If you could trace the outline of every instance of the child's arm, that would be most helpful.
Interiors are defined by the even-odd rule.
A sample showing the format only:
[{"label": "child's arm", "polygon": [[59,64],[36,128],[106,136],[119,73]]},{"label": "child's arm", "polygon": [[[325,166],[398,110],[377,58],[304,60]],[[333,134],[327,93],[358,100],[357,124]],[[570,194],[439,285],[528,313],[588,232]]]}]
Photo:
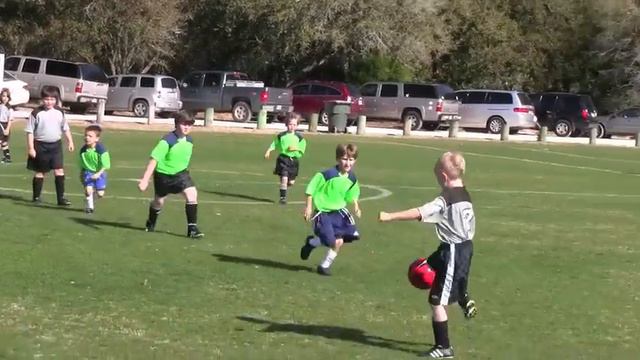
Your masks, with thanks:
[{"label": "child's arm", "polygon": [[386,222],[400,220],[421,220],[421,214],[417,208],[412,208],[404,211],[388,213],[383,211],[379,212],[378,220],[381,222]]},{"label": "child's arm", "polygon": [[73,152],[75,148],[72,136],[70,129],[67,128],[64,132],[67,142],[68,146],[68,150],[69,152]]},{"label": "child's arm", "polygon": [[276,146],[276,142],[278,141],[277,137],[271,144],[267,150],[266,151],[264,155],[265,160],[266,159],[269,159],[270,155],[270,154],[274,149],[275,151]]},{"label": "child's arm", "polygon": [[313,200],[311,195],[307,195],[305,208],[304,211],[304,217],[306,221],[310,221],[313,215]]},{"label": "child's arm", "polygon": [[111,166],[110,161],[110,156],[108,151],[104,151],[100,156],[100,162],[101,168],[92,176],[94,179],[98,179],[106,170],[110,169]]},{"label": "child's arm", "polygon": [[34,145],[34,137],[33,133],[27,133],[27,144],[28,156],[32,158],[34,158],[36,157],[36,153]]},{"label": "child's arm", "polygon": [[10,130],[12,126],[13,118],[13,111],[11,110],[9,110],[9,117],[8,119],[6,128],[4,129],[5,135],[9,135],[10,134]]},{"label": "child's arm", "polygon": [[138,185],[139,190],[143,192],[146,190],[149,184],[149,181],[157,165],[157,160],[151,158],[149,161],[142,178],[139,182]]},{"label": "child's arm", "polygon": [[356,198],[353,202],[354,210],[355,215],[359,218],[361,217],[361,211],[358,200]]}]

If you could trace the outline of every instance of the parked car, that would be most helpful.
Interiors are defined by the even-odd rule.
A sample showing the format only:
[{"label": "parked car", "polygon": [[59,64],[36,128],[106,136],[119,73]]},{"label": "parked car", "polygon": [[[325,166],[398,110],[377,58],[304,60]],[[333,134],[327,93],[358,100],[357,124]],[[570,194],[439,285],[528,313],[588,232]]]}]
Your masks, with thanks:
[{"label": "parked car", "polygon": [[454,92],[452,88],[444,84],[432,84],[385,82],[369,82],[360,87],[360,91],[364,104],[362,108],[362,113],[371,118],[411,121],[411,127],[414,131],[423,127],[432,130],[438,127],[441,123],[458,117],[458,102],[454,99],[446,99],[445,95]]},{"label": "parked car", "polygon": [[580,94],[566,93],[551,92],[545,93],[529,94],[534,104],[536,115],[541,126],[546,126],[554,132],[558,137],[577,136],[588,133],[590,124],[597,116],[597,111],[590,96]]},{"label": "parked car", "polygon": [[509,133],[516,133],[521,129],[534,128],[538,127],[534,113],[534,107],[531,100],[526,93],[515,91],[493,90],[463,90],[455,92],[460,102],[459,111],[460,121],[459,126],[463,128],[473,128],[486,129],[488,133],[497,134],[501,133],[504,126],[509,126]]},{"label": "parked car", "polygon": [[29,92],[26,88],[28,84],[25,82],[17,79],[12,75],[4,70],[4,76],[3,81],[0,85],[0,89],[6,88],[10,90],[11,98],[10,105],[14,106],[28,103],[30,98]]},{"label": "parked car", "polygon": [[41,90],[45,86],[53,86],[57,88],[63,105],[68,106],[72,112],[83,113],[90,107],[95,105],[99,99],[107,99],[108,84],[106,75],[103,69],[96,65],[84,63],[79,63],[46,58],[23,56],[8,56],[5,61],[5,70],[21,80],[27,82],[31,99],[39,99]]},{"label": "parked car", "polygon": [[363,100],[357,87],[343,82],[327,81],[306,81],[297,83],[291,86],[293,97],[292,101],[294,110],[306,117],[313,113],[319,113],[319,122],[324,125],[329,125],[329,115],[324,111],[325,103],[329,101],[339,100],[351,102],[351,110],[348,118],[351,120],[356,119],[361,112],[363,104]]},{"label": "parked car", "polygon": [[224,71],[195,71],[188,74],[181,82],[181,97],[184,109],[192,113],[199,112],[211,107],[218,111],[231,111],[234,121],[247,122],[262,109],[266,110],[269,116],[275,117],[293,111],[292,100],[292,93],[290,89],[270,87],[265,87],[263,82],[250,80],[246,74],[238,72]]},{"label": "parked car", "polygon": [[178,84],[176,79],[172,77],[164,75],[136,74],[123,74],[109,77],[109,85],[108,98],[105,108],[105,112],[122,111],[132,111],[137,117],[147,117],[150,104],[155,105],[155,111],[161,114],[164,114],[180,110],[182,106]]},{"label": "parked car", "polygon": [[610,137],[613,135],[630,135],[635,136],[640,130],[640,107],[634,107],[632,108],[628,108],[607,116],[600,116],[595,119],[595,123],[598,128],[597,137]]}]

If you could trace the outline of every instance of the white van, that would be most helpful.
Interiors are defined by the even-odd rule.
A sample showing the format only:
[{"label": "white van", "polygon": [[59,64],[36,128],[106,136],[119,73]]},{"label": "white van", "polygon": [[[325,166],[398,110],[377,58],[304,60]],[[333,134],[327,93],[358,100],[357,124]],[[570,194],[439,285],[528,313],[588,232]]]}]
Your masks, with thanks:
[{"label": "white van", "polygon": [[461,90],[456,92],[456,96],[460,103],[458,111],[460,118],[459,126],[463,128],[473,128],[486,129],[490,134],[501,134],[503,127],[508,126],[510,133],[517,133],[519,129],[537,128],[538,125],[534,107],[532,101],[526,93],[515,91],[491,90]]},{"label": "white van", "polygon": [[108,99],[105,108],[106,112],[111,113],[114,111],[132,111],[137,117],[147,117],[150,105],[151,104],[155,105],[155,111],[161,114],[165,114],[178,111],[182,108],[182,102],[180,99],[180,91],[176,79],[172,77],[164,75],[136,74],[123,74],[109,77],[109,82]]},{"label": "white van", "polygon": [[53,86],[57,88],[63,105],[68,106],[72,112],[83,113],[90,107],[95,106],[100,98],[106,100],[108,91],[107,77],[103,69],[96,65],[90,64],[27,56],[10,56],[5,59],[5,70],[17,78],[27,83],[31,99],[39,99],[41,91],[44,86]]}]

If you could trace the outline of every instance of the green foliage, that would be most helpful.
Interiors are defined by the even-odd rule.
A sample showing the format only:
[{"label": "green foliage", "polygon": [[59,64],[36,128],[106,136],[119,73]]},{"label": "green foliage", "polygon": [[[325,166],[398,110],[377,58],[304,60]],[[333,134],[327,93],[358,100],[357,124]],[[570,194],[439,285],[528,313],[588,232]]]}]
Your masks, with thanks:
[{"label": "green foliage", "polygon": [[351,83],[361,84],[370,81],[406,81],[413,80],[414,75],[411,68],[402,64],[397,60],[388,56],[380,55],[369,55],[362,59],[354,61],[349,72],[349,79]]}]

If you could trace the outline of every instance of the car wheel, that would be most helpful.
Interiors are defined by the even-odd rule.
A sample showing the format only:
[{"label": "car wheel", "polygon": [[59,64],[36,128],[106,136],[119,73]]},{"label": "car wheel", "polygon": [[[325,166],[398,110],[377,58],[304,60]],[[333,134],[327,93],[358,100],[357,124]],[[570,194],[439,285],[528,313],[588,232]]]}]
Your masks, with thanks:
[{"label": "car wheel", "polygon": [[495,134],[500,134],[505,125],[505,120],[498,116],[494,116],[488,119],[486,127],[488,133]]},{"label": "car wheel", "polygon": [[426,130],[430,131],[434,131],[438,128],[440,124],[436,122],[424,122],[423,124],[423,128]]},{"label": "car wheel", "polygon": [[319,124],[321,125],[328,126],[329,124],[330,119],[329,118],[329,114],[323,111],[322,110],[319,114]]},{"label": "car wheel", "polygon": [[135,116],[140,117],[146,117],[148,116],[149,106],[146,100],[136,100],[133,105],[133,112]]},{"label": "car wheel", "polygon": [[404,112],[402,119],[403,123],[404,123],[408,121],[411,123],[411,130],[418,130],[422,128],[423,122],[421,114],[417,111],[413,110],[409,110]]},{"label": "car wheel", "polygon": [[596,137],[599,138],[604,138],[607,136],[605,127],[602,123],[598,123],[597,126],[597,133]]},{"label": "car wheel", "polygon": [[232,110],[232,114],[234,121],[245,122],[251,121],[252,113],[250,106],[246,102],[242,101],[237,101],[233,106]]},{"label": "car wheel", "polygon": [[567,120],[563,119],[557,121],[555,125],[553,130],[557,137],[566,137],[570,135],[573,131],[571,123]]},{"label": "car wheel", "polygon": [[114,111],[110,110],[105,110],[105,115],[113,115],[114,113]]}]

